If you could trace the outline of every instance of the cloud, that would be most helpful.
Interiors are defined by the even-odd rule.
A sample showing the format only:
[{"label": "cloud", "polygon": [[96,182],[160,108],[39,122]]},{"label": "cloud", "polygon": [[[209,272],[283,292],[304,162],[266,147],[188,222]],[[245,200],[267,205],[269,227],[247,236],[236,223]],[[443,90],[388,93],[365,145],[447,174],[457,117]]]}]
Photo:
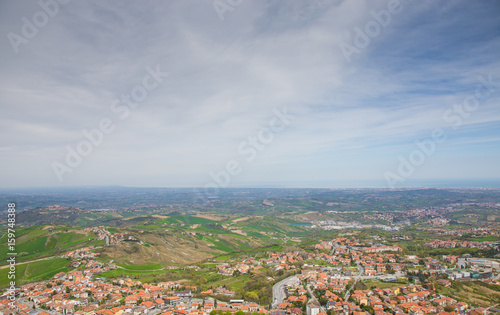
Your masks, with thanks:
[{"label": "cloud", "polygon": [[[483,0],[472,8],[466,2],[424,1],[415,3],[401,0],[402,10],[348,63],[339,47],[341,42],[352,41],[355,27],[363,28],[374,18],[371,12],[387,9],[388,1],[318,1],[246,1],[225,14],[221,22],[211,2],[184,1],[160,3],[151,1],[114,3],[102,1],[72,2],[60,6],[60,12],[15,54],[6,36],[1,42],[0,105],[0,173],[9,186],[60,185],[50,166],[52,161],[64,161],[67,145],[74,146],[83,139],[82,130],[96,128],[102,118],[111,119],[116,129],[71,173],[66,174],[63,185],[105,184],[185,186],[202,185],[209,179],[208,172],[219,170],[230,159],[245,160],[236,150],[241,143],[267,125],[275,110],[285,107],[296,117],[283,133],[278,134],[254,162],[245,164],[244,172],[233,183],[278,182],[284,176],[299,182],[332,175],[337,178],[375,179],[419,138],[428,136],[433,129],[451,127],[442,119],[443,112],[473,93],[480,75],[492,73],[496,80],[500,77],[498,3]],[[497,91],[466,119],[459,131],[450,131],[450,140],[470,132],[467,143],[479,142],[494,146],[499,134],[492,126],[500,120]],[[147,68],[157,66],[170,75],[122,120],[111,108],[112,103],[141,83]],[[41,8],[34,3],[2,3],[0,22],[1,29],[21,34],[22,16],[30,18]],[[475,168],[464,168],[458,171],[465,177],[482,177],[492,173],[476,173]],[[439,174],[440,164],[429,163],[425,172]],[[440,150],[451,150],[452,141]],[[458,152],[466,152],[468,147],[463,144]],[[21,170],[30,176],[18,176]]]}]

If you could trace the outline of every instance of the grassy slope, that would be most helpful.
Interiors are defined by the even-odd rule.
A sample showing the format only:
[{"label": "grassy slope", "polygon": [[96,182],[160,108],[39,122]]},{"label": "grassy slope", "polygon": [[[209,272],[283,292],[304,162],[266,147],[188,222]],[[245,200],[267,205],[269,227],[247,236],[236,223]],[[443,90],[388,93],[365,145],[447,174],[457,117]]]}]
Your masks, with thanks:
[{"label": "grassy slope", "polygon": [[[50,279],[54,275],[60,272],[66,272],[71,269],[66,266],[70,263],[66,259],[60,258],[52,259],[28,263],[21,263],[16,265],[16,285],[24,283],[43,280]],[[9,268],[0,269],[0,287],[6,286],[11,280],[8,279]]]},{"label": "grassy slope", "polygon": [[[58,255],[63,253],[71,249],[78,248],[95,243],[95,236],[92,232],[91,234],[84,233],[68,232],[69,228],[65,227],[58,227],[44,230],[44,226],[37,226],[28,228],[20,228],[16,230],[16,237],[15,252],[17,252],[17,261],[27,261],[49,256]],[[5,233],[0,239],[0,260],[4,262],[7,258],[8,249],[7,244],[7,236]]]}]

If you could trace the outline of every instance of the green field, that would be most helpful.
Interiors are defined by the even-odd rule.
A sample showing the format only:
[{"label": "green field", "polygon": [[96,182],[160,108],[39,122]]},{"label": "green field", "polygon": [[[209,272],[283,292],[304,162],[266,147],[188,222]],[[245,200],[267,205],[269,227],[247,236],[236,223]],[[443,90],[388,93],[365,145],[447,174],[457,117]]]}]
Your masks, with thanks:
[{"label": "green field", "polygon": [[242,289],[246,282],[247,282],[251,279],[251,275],[242,275],[238,277],[227,277],[224,279],[211,283],[210,285],[214,287],[223,286],[225,286],[231,290],[237,291]]},{"label": "green field", "polygon": [[[18,263],[16,266],[16,278],[15,280],[16,284],[20,284],[24,283],[37,281],[50,279],[51,277],[60,272],[68,272],[71,268],[66,266],[70,263],[66,259],[60,258],[52,259],[34,262],[26,263]],[[0,269],[0,287],[4,287],[8,285],[9,281],[8,276],[9,268]]]},{"label": "green field", "polygon": [[152,282],[167,281],[185,278],[184,270],[159,270],[155,271],[139,270],[134,270],[116,269],[105,272],[99,274],[99,277],[110,278],[116,278],[129,277],[133,279],[138,280],[142,282]]},{"label": "green field", "polygon": [[164,268],[164,265],[158,264],[137,265],[120,264],[119,265],[120,267],[131,270],[160,270]]},{"label": "green field", "polygon": [[[86,246],[94,243],[96,238],[93,233],[88,234],[73,232],[69,232],[70,228],[64,227],[49,228],[44,229],[44,226],[36,226],[38,227],[20,228],[16,230],[15,252],[18,252],[17,261],[24,261],[33,260],[42,257],[46,257],[64,253],[69,250]],[[0,239],[0,261],[6,261],[8,249],[7,243],[8,239],[6,232]]]},{"label": "green field", "polygon": [[169,218],[159,220],[158,223],[162,224],[165,223],[183,223],[188,225],[197,224],[205,225],[206,224],[216,223],[216,221],[211,220],[204,218],[187,215],[176,215]]}]

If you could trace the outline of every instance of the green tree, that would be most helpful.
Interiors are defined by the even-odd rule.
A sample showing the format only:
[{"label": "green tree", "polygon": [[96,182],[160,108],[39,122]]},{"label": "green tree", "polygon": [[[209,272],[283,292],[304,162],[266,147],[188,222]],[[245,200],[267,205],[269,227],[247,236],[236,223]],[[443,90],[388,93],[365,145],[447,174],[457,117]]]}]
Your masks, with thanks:
[{"label": "green tree", "polygon": [[258,294],[254,291],[250,291],[245,294],[245,298],[249,300],[255,301],[259,300],[259,298]]},{"label": "green tree", "polygon": [[444,309],[445,312],[454,312],[455,310],[452,306],[448,305],[450,306],[446,306]]},{"label": "green tree", "polygon": [[323,296],[317,301],[321,304],[319,305],[326,305],[328,301],[329,300],[325,297]]}]

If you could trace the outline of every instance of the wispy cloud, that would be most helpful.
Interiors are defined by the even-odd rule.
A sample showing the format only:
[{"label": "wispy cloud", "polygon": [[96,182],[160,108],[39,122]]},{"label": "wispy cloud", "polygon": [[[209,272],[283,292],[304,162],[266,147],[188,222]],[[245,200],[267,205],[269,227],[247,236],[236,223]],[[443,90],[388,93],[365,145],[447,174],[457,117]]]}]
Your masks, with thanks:
[{"label": "wispy cloud", "polygon": [[[373,18],[371,12],[387,8],[388,1],[245,1],[221,21],[209,1],[141,2],[74,1],[60,7],[60,12],[16,54],[6,36],[0,43],[0,94],[0,172],[5,186],[46,186],[59,184],[50,167],[50,162],[64,158],[65,146],[79,141],[82,129],[94,128],[102,117],[117,117],[110,109],[111,102],[132,89],[142,79],[145,66],[158,64],[171,75],[125,120],[116,119],[116,130],[65,180],[64,185],[99,184],[194,186],[205,184],[209,171],[215,170],[235,156],[238,144],[267,124],[273,109],[286,105],[296,118],[233,183],[239,185],[290,180],[308,182],[315,179],[378,179],[398,154],[403,154],[417,139],[428,136],[433,129],[449,127],[442,117],[444,111],[474,91],[478,76],[491,74],[500,82],[500,23],[498,19],[500,7],[496,1],[480,1],[471,5],[465,1],[400,1],[404,7],[368,46],[347,63],[339,47],[341,42],[351,38],[355,27],[362,27]],[[500,169],[493,163],[489,169],[469,167],[474,155],[499,156],[498,144],[500,115],[498,90],[465,121],[461,129],[449,134],[451,140],[440,149],[444,157],[453,152],[454,163],[468,165],[456,170],[463,178],[500,176]],[[21,33],[23,15],[29,18],[40,8],[33,2],[3,2],[0,11],[0,30]],[[422,174],[449,177],[451,171],[441,172],[446,161],[437,154],[435,162],[426,164]],[[473,154],[468,149],[479,142],[480,146]]]}]

